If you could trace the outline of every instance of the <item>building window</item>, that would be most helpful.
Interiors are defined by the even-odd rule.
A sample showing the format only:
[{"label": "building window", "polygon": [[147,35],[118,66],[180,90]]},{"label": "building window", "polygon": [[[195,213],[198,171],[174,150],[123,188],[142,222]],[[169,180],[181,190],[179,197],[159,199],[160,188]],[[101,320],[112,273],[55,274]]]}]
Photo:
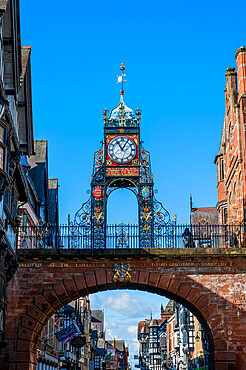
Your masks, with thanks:
[{"label": "building window", "polygon": [[1,145],[0,147],[0,167],[3,171],[4,169],[4,149]]},{"label": "building window", "polygon": [[183,345],[185,346],[187,343],[187,332],[185,331],[183,331]]},{"label": "building window", "polygon": [[186,310],[185,313],[185,319],[184,322],[185,320],[184,324],[186,325],[189,324],[189,314]]},{"label": "building window", "polygon": [[223,208],[222,211],[222,224],[226,224],[227,222],[227,208]]},{"label": "building window", "polygon": [[190,333],[190,346],[193,347],[194,347],[195,340],[194,337],[194,331],[193,329]]},{"label": "building window", "polygon": [[0,127],[0,141],[3,142],[4,142],[4,135],[5,131],[3,127],[1,125]]},{"label": "building window", "polygon": [[233,188],[233,199],[236,199],[236,183],[235,181]]},{"label": "building window", "polygon": [[224,179],[224,159],[220,159],[219,164],[219,181],[225,180]]},{"label": "building window", "polygon": [[0,124],[0,168],[3,170],[5,170],[5,162],[6,144],[6,129],[2,126]]}]

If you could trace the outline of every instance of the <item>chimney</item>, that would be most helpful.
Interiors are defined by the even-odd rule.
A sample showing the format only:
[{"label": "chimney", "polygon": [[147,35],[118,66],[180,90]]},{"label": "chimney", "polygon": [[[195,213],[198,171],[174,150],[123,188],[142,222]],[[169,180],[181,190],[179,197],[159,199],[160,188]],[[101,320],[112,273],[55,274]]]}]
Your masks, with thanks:
[{"label": "chimney", "polygon": [[226,78],[225,100],[226,108],[227,110],[228,108],[228,104],[236,104],[237,100],[237,74],[234,67],[230,67],[226,69],[227,73],[225,74]]},{"label": "chimney", "polygon": [[240,98],[242,94],[246,94],[246,48],[245,46],[241,46],[237,51],[235,56],[237,65],[238,82],[239,98]]}]

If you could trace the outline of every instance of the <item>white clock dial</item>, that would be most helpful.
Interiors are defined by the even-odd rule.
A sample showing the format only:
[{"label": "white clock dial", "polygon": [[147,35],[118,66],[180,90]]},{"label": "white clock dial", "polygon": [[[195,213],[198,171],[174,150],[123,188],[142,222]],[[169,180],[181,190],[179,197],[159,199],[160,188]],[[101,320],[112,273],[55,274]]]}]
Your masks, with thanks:
[{"label": "white clock dial", "polygon": [[109,157],[115,162],[121,164],[129,163],[136,155],[137,151],[137,147],[134,141],[128,137],[124,136],[118,136],[111,140],[109,144],[107,149]]}]

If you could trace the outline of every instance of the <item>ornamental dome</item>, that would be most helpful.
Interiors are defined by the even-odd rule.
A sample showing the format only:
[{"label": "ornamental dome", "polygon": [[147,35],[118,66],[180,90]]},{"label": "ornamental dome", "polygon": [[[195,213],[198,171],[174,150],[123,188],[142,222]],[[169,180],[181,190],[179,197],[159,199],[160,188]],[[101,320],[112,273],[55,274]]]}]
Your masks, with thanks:
[{"label": "ornamental dome", "polygon": [[136,118],[135,117],[132,109],[126,106],[126,105],[122,99],[116,108],[112,109],[110,113],[109,119],[116,120],[123,118],[127,120],[131,120]]},{"label": "ornamental dome", "polygon": [[133,127],[138,126],[138,122],[133,112],[133,110],[126,105],[123,100],[122,96],[121,99],[117,107],[111,110],[109,117],[107,120],[107,126],[112,127],[124,126]]}]

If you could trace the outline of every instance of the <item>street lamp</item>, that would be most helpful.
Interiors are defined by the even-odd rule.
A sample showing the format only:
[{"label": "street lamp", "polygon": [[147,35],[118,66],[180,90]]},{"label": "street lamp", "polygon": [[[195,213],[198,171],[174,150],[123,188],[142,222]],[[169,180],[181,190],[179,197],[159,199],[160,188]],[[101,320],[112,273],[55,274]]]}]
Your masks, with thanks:
[{"label": "street lamp", "polygon": [[200,338],[198,331],[197,334],[195,338],[196,341],[199,342]]}]

